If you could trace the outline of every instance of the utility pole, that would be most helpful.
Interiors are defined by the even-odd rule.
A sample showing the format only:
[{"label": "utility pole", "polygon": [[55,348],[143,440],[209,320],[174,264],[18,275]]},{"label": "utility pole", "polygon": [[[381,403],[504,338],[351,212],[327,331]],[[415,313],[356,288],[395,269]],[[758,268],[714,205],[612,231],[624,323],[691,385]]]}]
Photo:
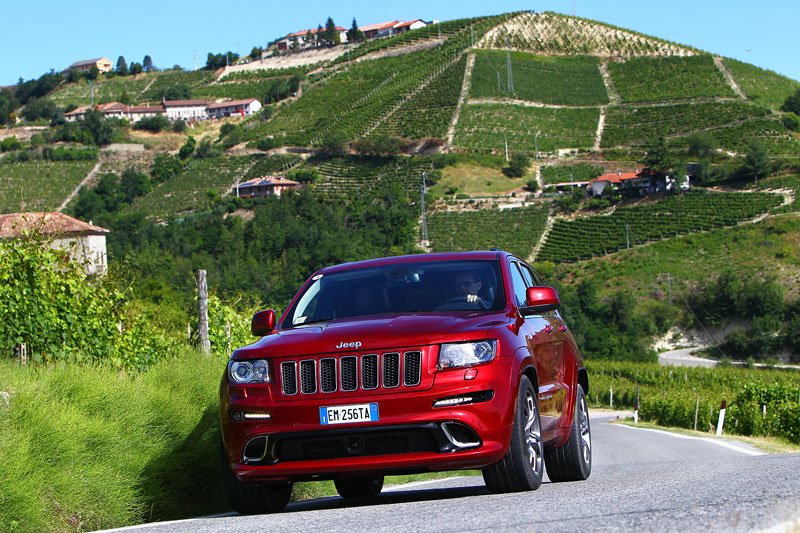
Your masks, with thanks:
[{"label": "utility pole", "polygon": [[88,82],[90,89],[90,107],[94,109],[94,86],[92,80],[88,80]]},{"label": "utility pole", "polygon": [[626,243],[627,249],[630,249],[629,234],[629,226],[626,222],[625,226],[626,236]]},{"label": "utility pole", "polygon": [[513,77],[511,61],[510,52],[510,37],[506,34],[507,52],[507,64],[508,86],[508,90],[509,94],[513,94],[514,92]]},{"label": "utility pole", "polygon": [[509,160],[509,153],[508,148],[507,135],[505,138],[505,159],[507,163]]},{"label": "utility pole", "polygon": [[540,133],[540,129],[539,131],[538,129],[535,135],[535,159],[538,160],[539,158],[538,137]]},{"label": "utility pole", "polygon": [[199,316],[198,331],[201,354],[206,355],[210,354],[209,324],[208,321],[208,288],[205,270],[198,270],[198,312]]},{"label": "utility pole", "polygon": [[428,235],[426,218],[425,197],[427,191],[426,184],[426,174],[424,171],[422,174],[421,201],[420,199],[421,211],[421,242],[422,246],[427,248],[429,244],[429,240]]}]

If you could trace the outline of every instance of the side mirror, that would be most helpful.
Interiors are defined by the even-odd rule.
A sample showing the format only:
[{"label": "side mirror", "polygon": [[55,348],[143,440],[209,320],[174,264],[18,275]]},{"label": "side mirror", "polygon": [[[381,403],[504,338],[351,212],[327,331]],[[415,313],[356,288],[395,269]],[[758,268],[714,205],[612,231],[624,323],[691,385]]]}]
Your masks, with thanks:
[{"label": "side mirror", "polygon": [[537,314],[555,310],[560,307],[560,301],[557,293],[555,289],[551,287],[540,286],[542,287],[529,287],[526,291],[526,308],[521,310],[521,314],[528,315]]},{"label": "side mirror", "polygon": [[270,333],[275,328],[276,320],[276,316],[275,311],[270,309],[270,310],[261,311],[254,314],[251,321],[251,333],[255,336],[264,336]]}]

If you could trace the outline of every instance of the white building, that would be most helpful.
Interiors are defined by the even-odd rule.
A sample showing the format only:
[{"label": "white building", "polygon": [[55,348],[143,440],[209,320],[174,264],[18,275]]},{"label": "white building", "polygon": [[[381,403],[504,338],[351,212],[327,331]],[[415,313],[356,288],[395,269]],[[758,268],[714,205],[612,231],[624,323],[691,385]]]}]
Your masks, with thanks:
[{"label": "white building", "polygon": [[254,98],[242,100],[236,100],[225,102],[209,104],[207,107],[207,114],[209,118],[220,118],[232,116],[249,116],[259,111],[262,107],[260,101]]},{"label": "white building", "polygon": [[105,274],[107,270],[106,236],[110,230],[74,218],[58,212],[29,212],[0,215],[0,239],[22,238],[33,235],[39,235],[48,239],[51,247],[68,251],[72,260],[82,264],[87,274]]},{"label": "white building", "polygon": [[207,110],[208,102],[201,100],[178,100],[170,101],[164,100],[162,105],[166,113],[166,117],[171,121],[180,120],[188,121],[205,119],[207,116]]}]

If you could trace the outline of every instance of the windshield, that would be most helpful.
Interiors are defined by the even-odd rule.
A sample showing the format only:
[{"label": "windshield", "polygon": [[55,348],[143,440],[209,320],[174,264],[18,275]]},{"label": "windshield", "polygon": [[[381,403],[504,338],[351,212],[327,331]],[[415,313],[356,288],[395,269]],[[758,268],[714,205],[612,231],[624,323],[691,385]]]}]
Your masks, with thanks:
[{"label": "windshield", "polygon": [[373,267],[315,276],[289,313],[283,327],[289,327],[344,318],[388,313],[458,311],[494,311],[503,309],[505,299],[497,260],[473,260],[469,261],[444,261]]}]

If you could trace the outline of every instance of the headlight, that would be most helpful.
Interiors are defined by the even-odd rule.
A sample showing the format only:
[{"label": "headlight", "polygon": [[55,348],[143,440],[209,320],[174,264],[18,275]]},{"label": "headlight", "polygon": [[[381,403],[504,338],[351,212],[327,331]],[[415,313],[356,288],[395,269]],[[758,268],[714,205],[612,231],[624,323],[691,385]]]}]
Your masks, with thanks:
[{"label": "headlight", "polygon": [[236,383],[266,383],[270,381],[268,365],[266,360],[257,360],[253,361],[229,361],[228,366],[228,375],[230,380]]},{"label": "headlight", "polygon": [[484,341],[446,344],[441,345],[438,368],[442,369],[447,368],[471,366],[491,361],[495,357],[496,349],[496,340],[488,340]]}]

